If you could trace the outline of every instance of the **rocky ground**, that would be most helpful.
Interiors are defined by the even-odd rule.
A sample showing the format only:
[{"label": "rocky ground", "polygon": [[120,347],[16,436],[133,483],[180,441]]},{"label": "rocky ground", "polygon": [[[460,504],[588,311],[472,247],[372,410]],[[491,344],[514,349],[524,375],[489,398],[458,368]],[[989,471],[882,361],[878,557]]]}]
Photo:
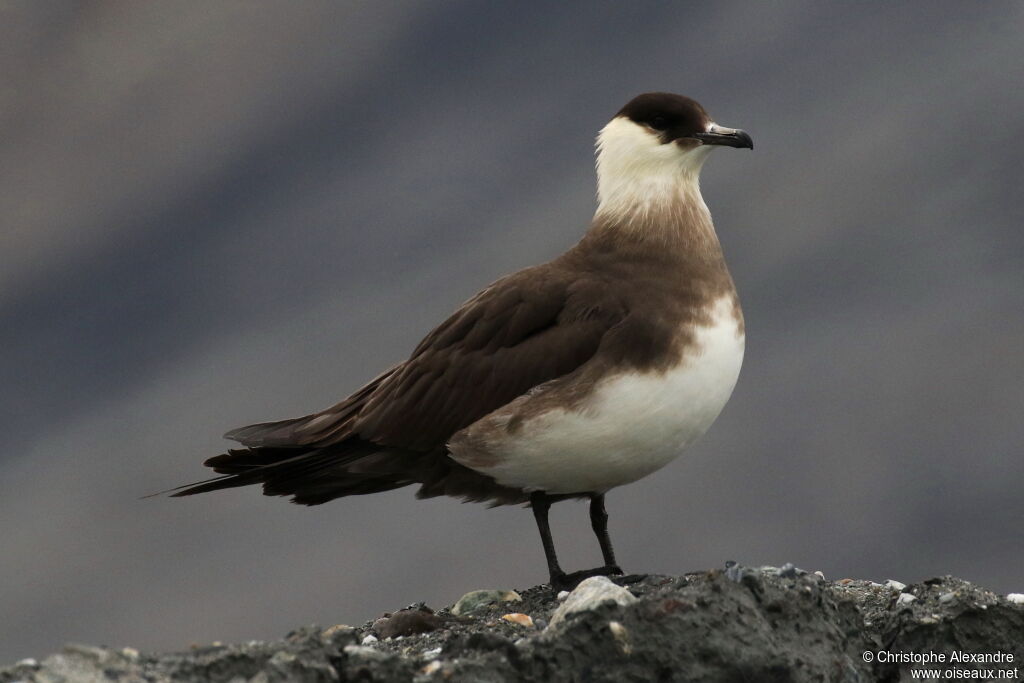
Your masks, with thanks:
[{"label": "rocky ground", "polygon": [[474,682],[649,681],[911,681],[924,670],[935,670],[937,679],[1024,680],[1024,595],[999,596],[955,577],[943,577],[908,586],[892,581],[882,584],[848,579],[832,582],[790,566],[750,568],[729,563],[725,569],[679,576],[643,575],[588,579],[570,593],[557,594],[545,585],[522,591],[473,591],[454,605],[437,611],[417,604],[359,626],[304,627],[280,641],[198,647],[186,652],[156,655],[73,644],[40,662],[26,660],[0,671],[0,683],[78,681],[210,681],[267,683],[281,681],[470,681]]}]

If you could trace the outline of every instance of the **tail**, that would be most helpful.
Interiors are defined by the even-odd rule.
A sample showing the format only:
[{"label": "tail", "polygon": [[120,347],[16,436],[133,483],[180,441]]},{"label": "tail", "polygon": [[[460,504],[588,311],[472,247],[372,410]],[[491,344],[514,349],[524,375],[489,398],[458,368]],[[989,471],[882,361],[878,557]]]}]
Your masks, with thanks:
[{"label": "tail", "polygon": [[450,459],[444,447],[424,452],[378,445],[354,435],[353,425],[361,408],[381,383],[402,366],[395,366],[380,375],[345,400],[325,410],[298,418],[252,425],[234,430],[224,436],[242,444],[243,448],[230,450],[205,461],[219,476],[151,494],[147,497],[169,494],[175,498],[242,486],[261,484],[265,495],[292,497],[292,502],[303,505],[318,505],[340,497],[381,492],[416,484],[421,484],[417,496],[423,498],[445,495],[469,501],[490,501],[494,504],[517,504],[528,500],[526,492],[501,486],[488,476],[474,472]]},{"label": "tail", "polygon": [[204,464],[222,475],[152,494],[146,497],[170,494],[173,498],[262,483],[264,495],[292,496],[292,502],[304,505],[317,505],[340,497],[379,492],[406,486],[416,482],[408,474],[411,454],[389,450],[354,437],[338,444],[317,448],[288,448],[272,447],[235,449],[208,459]]},{"label": "tail", "polygon": [[152,494],[148,497],[167,494],[178,497],[261,483],[265,495],[288,496],[297,504],[315,505],[343,496],[384,491],[415,483],[406,473],[412,464],[408,453],[376,445],[352,435],[351,425],[363,403],[381,383],[396,370],[397,366],[383,373],[341,402],[323,411],[302,417],[252,425],[231,431],[224,436],[245,446],[208,459],[204,464],[222,475]]}]

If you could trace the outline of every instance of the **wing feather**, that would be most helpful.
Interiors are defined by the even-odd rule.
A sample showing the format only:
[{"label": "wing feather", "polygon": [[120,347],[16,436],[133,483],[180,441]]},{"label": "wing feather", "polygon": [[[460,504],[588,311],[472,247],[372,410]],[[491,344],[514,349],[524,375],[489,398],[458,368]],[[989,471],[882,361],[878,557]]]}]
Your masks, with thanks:
[{"label": "wing feather", "polygon": [[555,271],[534,267],[503,278],[473,297],[422,340],[408,360],[386,371],[346,399],[325,410],[295,419],[253,425],[230,431],[226,436],[251,448],[324,448],[354,438],[380,446],[436,453],[454,433],[543,383],[570,373],[593,357],[607,331],[625,316],[624,307],[601,291],[602,283],[565,269]]},{"label": "wing feather", "polygon": [[472,299],[422,341],[408,361],[395,369],[368,398],[353,423],[354,433],[361,438],[379,444],[423,451],[443,447],[451,435],[538,385],[570,373],[590,359],[597,350],[606,332],[624,316],[624,310],[595,307],[597,283],[567,276],[542,275],[538,269],[527,269],[497,282]]},{"label": "wing feather", "polygon": [[247,447],[211,458],[205,463],[223,476],[171,490],[174,495],[186,495],[261,482],[266,495],[289,495],[299,504],[316,505],[341,496],[377,492],[420,482],[419,496],[451,495],[470,500],[490,500],[495,504],[523,502],[523,492],[505,488],[446,457],[446,445],[453,434],[541,384],[572,373],[595,355],[607,332],[626,316],[625,305],[605,291],[600,281],[566,269],[529,269],[510,275],[479,293],[423,339],[408,360],[386,371],[341,402],[323,411],[294,419],[256,424],[234,430],[225,435]]}]

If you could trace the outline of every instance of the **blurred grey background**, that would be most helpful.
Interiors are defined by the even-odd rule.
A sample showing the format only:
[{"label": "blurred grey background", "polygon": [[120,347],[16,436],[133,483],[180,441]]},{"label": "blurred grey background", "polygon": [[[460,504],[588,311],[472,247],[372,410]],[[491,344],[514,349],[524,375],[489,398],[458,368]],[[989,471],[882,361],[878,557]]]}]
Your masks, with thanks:
[{"label": "blurred grey background", "polygon": [[[532,586],[547,576],[530,512],[414,499],[410,489],[302,509],[248,488],[188,499],[137,499],[140,495],[207,476],[200,461],[223,450],[222,432],[242,424],[303,414],[335,402],[408,353],[422,335],[471,294],[506,272],[553,257],[580,237],[594,208],[593,138],[622,103],[643,90],[669,90],[695,96],[721,123],[750,131],[755,151],[720,150],[705,167],[702,184],[744,302],[748,333],[746,365],[731,403],[703,442],[662,472],[608,496],[613,537],[627,571],[677,573],[720,566],[725,560],[820,569],[829,577],[914,580],[951,572],[1001,592],[1024,590],[1024,418],[1024,115],[1024,3],[818,3],[478,3],[226,2],[1,2],[0,21],[0,663],[41,655],[70,640],[154,649],[278,636],[303,623],[357,623],[420,599],[438,608],[474,588]],[[556,541],[568,569],[592,566],[600,560],[582,505],[566,503],[554,509]]]}]

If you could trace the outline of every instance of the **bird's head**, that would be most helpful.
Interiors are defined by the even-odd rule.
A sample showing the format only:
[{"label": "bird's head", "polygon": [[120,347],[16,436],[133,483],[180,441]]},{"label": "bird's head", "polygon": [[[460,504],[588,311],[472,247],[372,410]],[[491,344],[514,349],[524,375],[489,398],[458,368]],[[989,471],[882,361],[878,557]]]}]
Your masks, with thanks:
[{"label": "bird's head", "polygon": [[680,191],[697,190],[697,180],[700,170],[710,151],[719,146],[753,149],[752,139],[745,131],[717,125],[697,101],[680,95],[656,92],[639,95],[626,104],[600,132],[597,141],[598,194],[601,207],[607,210],[648,207],[676,197]]}]

